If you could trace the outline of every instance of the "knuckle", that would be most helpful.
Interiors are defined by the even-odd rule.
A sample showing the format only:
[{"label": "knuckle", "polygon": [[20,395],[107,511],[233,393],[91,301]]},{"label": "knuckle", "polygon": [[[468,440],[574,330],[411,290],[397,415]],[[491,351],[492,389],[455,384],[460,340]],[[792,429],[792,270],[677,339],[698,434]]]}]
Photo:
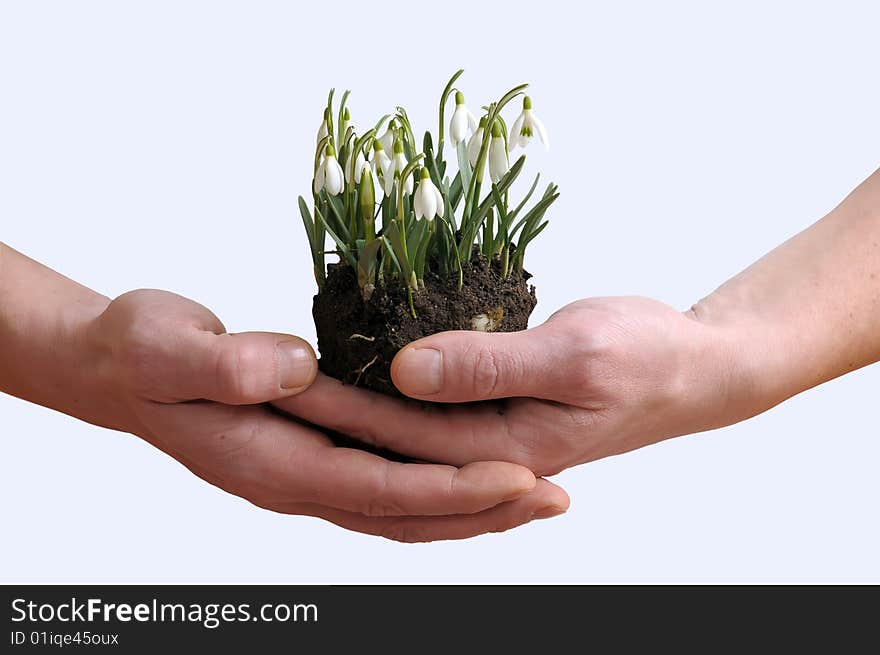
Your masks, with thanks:
[{"label": "knuckle", "polygon": [[389,490],[390,463],[386,462],[377,472],[370,483],[371,489],[366,495],[366,499],[361,509],[361,513],[370,517],[383,517],[400,516],[406,514],[400,504],[391,497]]},{"label": "knuckle", "polygon": [[217,376],[221,383],[223,389],[232,397],[244,403],[259,400],[261,389],[259,376],[262,364],[260,353],[256,347],[247,343],[226,343],[224,347],[219,350],[216,367]]},{"label": "knuckle", "polygon": [[485,347],[481,347],[473,352],[472,379],[472,391],[476,397],[489,397],[493,395],[498,388],[500,373],[499,358],[491,348]]},{"label": "knuckle", "polygon": [[588,330],[571,328],[565,337],[570,349],[570,364],[571,378],[569,382],[574,392],[579,393],[593,390],[597,384],[614,377],[614,372],[621,360],[623,345],[620,338],[610,326],[602,324]]}]

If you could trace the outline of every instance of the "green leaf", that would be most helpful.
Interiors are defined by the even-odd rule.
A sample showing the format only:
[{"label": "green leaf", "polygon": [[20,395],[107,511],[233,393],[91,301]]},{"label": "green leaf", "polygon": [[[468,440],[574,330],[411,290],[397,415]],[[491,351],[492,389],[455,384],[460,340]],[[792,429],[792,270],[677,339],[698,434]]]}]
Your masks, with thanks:
[{"label": "green leaf", "polygon": [[353,268],[357,269],[357,262],[349,247],[345,241],[341,240],[327,223],[322,213],[316,207],[315,214],[316,221],[321,222],[328,233],[336,244],[340,252],[344,258]]},{"label": "green leaf", "polygon": [[378,238],[383,242],[384,246],[383,252],[388,254],[398,274],[403,275],[403,269],[395,253],[392,245],[389,238],[383,236]]},{"label": "green leaf", "polygon": [[424,273],[424,258],[419,258],[425,253],[430,241],[430,223],[426,218],[415,220],[407,236],[407,250],[411,258],[411,269],[415,274],[417,279],[423,279]]},{"label": "green leaf", "polygon": [[404,248],[397,219],[393,219],[385,235],[391,246],[391,251],[395,256],[395,260],[398,267],[407,281],[408,281],[412,274],[412,269],[411,264],[407,257],[407,254]]},{"label": "green leaf", "polygon": [[540,173],[538,173],[535,178],[529,190],[523,199],[511,213],[511,220],[515,218],[527,203],[535,191],[540,178]]},{"label": "green leaf", "polygon": [[514,234],[522,227],[524,236],[536,225],[545,211],[558,197],[557,186],[551,183],[545,192],[541,200],[536,203],[514,227],[511,233]]},{"label": "green leaf", "polygon": [[498,213],[498,229],[493,252],[499,252],[503,248],[507,248],[511,242],[510,226],[513,216],[507,212],[505,205],[505,201],[499,193],[496,185],[492,185],[492,193]]},{"label": "green leaf", "polygon": [[390,118],[390,114],[384,114],[377,122],[374,127],[374,131],[377,132],[381,129],[385,122]]},{"label": "green leaf", "polygon": [[494,211],[490,207],[483,225],[483,242],[482,246],[483,255],[487,258],[491,258],[494,252]]},{"label": "green leaf", "polygon": [[314,242],[314,223],[307,205],[302,196],[299,196],[298,203],[304,226],[308,239],[310,248],[314,259],[316,249]]},{"label": "green leaf", "polygon": [[350,242],[351,236],[345,218],[344,207],[342,201],[339,196],[331,196],[325,192],[322,192],[329,204],[332,215],[331,220],[336,231],[345,238],[346,243]]},{"label": "green leaf", "polygon": [[459,287],[461,287],[463,280],[463,272],[461,264],[461,259],[455,241],[455,234],[450,222],[444,219],[439,219],[445,228],[451,244],[449,266],[450,270],[457,270],[459,279]]},{"label": "green leaf", "polygon": [[[359,286],[362,291],[367,284],[373,284],[375,280],[376,269],[378,262],[377,256],[383,245],[383,240],[379,239],[375,239],[359,248],[358,254],[357,273]],[[359,243],[364,243],[360,239]]]},{"label": "green leaf", "polygon": [[[464,189],[460,172],[456,174],[456,175],[448,189],[448,196],[452,212],[456,211],[463,196]],[[450,215],[454,223],[454,213]]]},{"label": "green leaf", "polygon": [[[525,160],[525,155],[522,155],[514,164],[496,185],[499,195],[507,192],[517,178],[523,167]],[[484,219],[488,211],[494,204],[494,200],[490,194],[480,205],[477,210],[469,219],[479,223]]]}]

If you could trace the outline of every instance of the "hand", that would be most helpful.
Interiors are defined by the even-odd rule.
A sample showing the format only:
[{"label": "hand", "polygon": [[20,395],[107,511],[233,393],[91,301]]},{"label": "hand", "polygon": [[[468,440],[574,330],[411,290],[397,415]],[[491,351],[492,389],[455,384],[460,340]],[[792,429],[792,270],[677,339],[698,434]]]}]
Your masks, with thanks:
[{"label": "hand", "polygon": [[[402,392],[417,399],[446,403],[509,399],[470,406],[426,405],[372,394],[320,376],[310,389],[298,396],[277,401],[277,407],[309,421],[412,456],[457,465],[484,459],[501,459],[522,464],[541,476],[555,473],[567,467],[638,448],[673,436],[714,428],[755,413],[733,382],[733,345],[722,331],[701,323],[693,312],[681,313],[661,303],[643,298],[601,298],[578,301],[555,313],[545,324],[523,332],[490,334],[464,331],[436,334],[411,343],[396,356],[392,368],[393,381]],[[340,404],[352,410],[344,414],[335,410]]]},{"label": "hand", "polygon": [[[101,408],[89,407],[91,421],[139,435],[174,458],[208,482],[264,508],[280,512],[320,517],[349,529],[405,541],[462,538],[506,529],[563,511],[569,505],[565,492],[545,481],[536,481],[532,473],[522,466],[501,462],[474,462],[460,468],[446,465],[394,463],[359,450],[335,447],[327,437],[280,414],[262,403],[298,394],[313,382],[317,369],[314,353],[305,341],[289,335],[266,333],[225,334],[224,326],[209,310],[185,298],[159,291],[135,291],[119,297],[87,326],[83,338],[98,380],[89,398],[101,398]],[[340,401],[334,410],[354,423],[358,419]]]}]

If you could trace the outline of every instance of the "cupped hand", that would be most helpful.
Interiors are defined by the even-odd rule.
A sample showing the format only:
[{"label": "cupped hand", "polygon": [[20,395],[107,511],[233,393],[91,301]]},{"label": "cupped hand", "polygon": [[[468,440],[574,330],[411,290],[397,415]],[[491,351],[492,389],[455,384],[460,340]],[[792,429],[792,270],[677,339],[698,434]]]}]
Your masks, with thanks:
[{"label": "cupped hand", "polygon": [[[520,463],[540,475],[549,475],[571,466],[638,448],[670,437],[713,428],[745,417],[750,411],[733,380],[734,342],[723,332],[701,322],[693,311],[683,314],[662,303],[645,298],[627,297],[590,299],[574,302],[552,315],[542,326],[516,333],[445,332],[418,340],[399,352],[391,368],[396,387],[413,398],[438,403],[479,403],[462,406],[431,405],[382,396],[344,385],[321,375],[309,389],[298,396],[275,401],[278,407],[309,422],[346,433],[371,444],[379,445],[419,458],[459,465],[490,458]],[[338,402],[352,410],[343,414],[334,409]]]},{"label": "cupped hand", "polygon": [[[261,403],[294,397],[314,382],[317,367],[314,353],[307,343],[291,335],[268,333],[227,334],[220,320],[202,305],[170,293],[146,290],[128,293],[115,300],[84,331],[104,408],[101,424],[136,434],[175,458],[204,480],[259,506],[279,512],[320,517],[349,529],[402,541],[421,541],[461,538],[503,530],[566,510],[569,501],[563,489],[537,479],[525,466],[499,461],[474,461],[462,466],[396,463],[359,450],[337,447],[324,435]],[[358,422],[344,395],[336,399],[322,393],[320,401],[350,422]]]}]

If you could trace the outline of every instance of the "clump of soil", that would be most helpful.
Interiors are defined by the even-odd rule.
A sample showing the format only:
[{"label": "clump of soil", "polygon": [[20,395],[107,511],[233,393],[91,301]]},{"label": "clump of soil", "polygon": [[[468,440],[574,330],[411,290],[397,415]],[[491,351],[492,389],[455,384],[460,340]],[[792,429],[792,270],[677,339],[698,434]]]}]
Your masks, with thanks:
[{"label": "clump of soil", "polygon": [[319,368],[323,373],[347,383],[395,396],[402,396],[391,381],[390,366],[395,354],[407,344],[422,337],[447,330],[471,330],[509,332],[527,329],[529,317],[536,304],[535,288],[527,284],[530,274],[513,272],[506,278],[501,278],[499,262],[489,261],[481,255],[475,255],[470,262],[463,263],[463,286],[459,290],[457,273],[444,278],[426,271],[425,288],[413,294],[416,319],[410,312],[406,289],[396,279],[390,284],[377,286],[367,300],[362,296],[353,267],[343,263],[329,265],[325,284],[313,300],[313,312],[320,354]]}]

